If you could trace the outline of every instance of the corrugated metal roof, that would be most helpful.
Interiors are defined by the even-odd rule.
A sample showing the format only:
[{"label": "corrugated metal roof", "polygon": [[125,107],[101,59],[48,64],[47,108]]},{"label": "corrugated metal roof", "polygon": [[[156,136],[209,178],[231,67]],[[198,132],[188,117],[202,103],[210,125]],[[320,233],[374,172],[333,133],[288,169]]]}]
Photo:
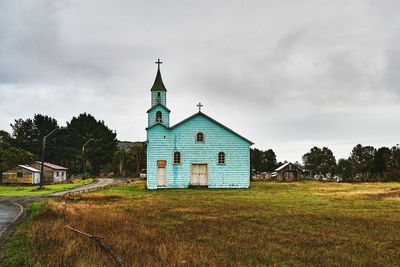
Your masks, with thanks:
[{"label": "corrugated metal roof", "polygon": [[20,167],[28,170],[34,172],[39,172],[40,174],[40,170],[38,170],[32,167],[25,165],[17,165]]},{"label": "corrugated metal roof", "polygon": [[288,162],[275,169],[275,171],[280,171],[281,170],[290,164],[292,163]]},{"label": "corrugated metal roof", "polygon": [[282,165],[276,169],[275,170],[275,171],[279,171],[286,167],[286,166],[291,165],[292,165],[298,169],[302,171],[304,171],[303,169],[290,162],[288,162]]},{"label": "corrugated metal roof", "polygon": [[[47,167],[55,170],[68,170],[68,168],[54,164],[46,162],[42,163]],[[39,161],[35,161],[40,164],[43,162]]]}]

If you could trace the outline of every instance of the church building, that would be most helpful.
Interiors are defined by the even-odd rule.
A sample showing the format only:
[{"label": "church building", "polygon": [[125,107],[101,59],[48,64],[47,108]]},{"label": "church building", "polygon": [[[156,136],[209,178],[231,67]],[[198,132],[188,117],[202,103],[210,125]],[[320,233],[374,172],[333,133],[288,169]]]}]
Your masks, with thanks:
[{"label": "church building", "polygon": [[202,187],[215,188],[248,188],[250,184],[250,147],[253,143],[247,139],[200,111],[202,106],[199,102],[199,112],[170,127],[170,110],[166,103],[167,92],[160,73],[160,60],[157,60],[158,68],[155,81],[151,89],[151,107],[148,111],[147,144],[147,189]]}]

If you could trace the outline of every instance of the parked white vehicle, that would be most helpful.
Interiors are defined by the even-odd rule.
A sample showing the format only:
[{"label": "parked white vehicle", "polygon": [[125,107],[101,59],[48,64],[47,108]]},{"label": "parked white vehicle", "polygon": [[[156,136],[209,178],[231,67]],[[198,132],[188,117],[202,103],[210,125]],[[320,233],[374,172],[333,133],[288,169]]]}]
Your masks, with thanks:
[{"label": "parked white vehicle", "polygon": [[140,178],[142,179],[146,179],[147,177],[147,170],[146,169],[142,169],[140,172]]}]

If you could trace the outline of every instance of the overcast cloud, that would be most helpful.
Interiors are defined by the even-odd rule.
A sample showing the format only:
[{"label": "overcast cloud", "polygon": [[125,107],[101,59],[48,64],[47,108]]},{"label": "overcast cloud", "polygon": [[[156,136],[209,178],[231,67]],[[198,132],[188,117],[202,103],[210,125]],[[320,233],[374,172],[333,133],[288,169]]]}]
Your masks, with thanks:
[{"label": "overcast cloud", "polygon": [[353,146],[359,143],[377,146],[392,146],[400,142],[400,30],[400,1],[357,1],[283,0],[275,1],[89,1],[74,0],[68,1],[40,0],[22,1],[0,0],[0,129],[10,131],[9,125],[14,119],[32,117],[35,112],[55,117],[61,125],[80,113],[89,112],[116,131],[120,140],[146,140],[147,110],[150,106],[150,89],[156,74],[155,60],[159,57],[163,61],[162,72],[164,82],[168,90],[167,105],[171,110],[172,125],[196,112],[199,100],[204,104],[204,112],[253,141],[256,147],[263,149],[272,148],[277,154],[279,160],[297,160],[313,146],[327,146],[332,149],[337,158],[348,156]]}]

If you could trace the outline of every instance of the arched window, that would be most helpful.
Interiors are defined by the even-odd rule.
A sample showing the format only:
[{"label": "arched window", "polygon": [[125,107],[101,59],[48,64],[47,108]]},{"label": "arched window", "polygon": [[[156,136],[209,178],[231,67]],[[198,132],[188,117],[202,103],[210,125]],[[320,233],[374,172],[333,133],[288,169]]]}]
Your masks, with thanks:
[{"label": "arched window", "polygon": [[225,153],[223,152],[219,152],[218,155],[218,164],[225,164]]},{"label": "arched window", "polygon": [[196,135],[196,142],[203,143],[204,141],[204,134],[202,132],[198,132]]},{"label": "arched window", "polygon": [[173,161],[174,164],[181,164],[181,153],[179,152],[174,152],[174,156]]},{"label": "arched window", "polygon": [[156,114],[156,121],[157,123],[161,123],[162,121],[162,112],[161,111],[157,111]]}]

